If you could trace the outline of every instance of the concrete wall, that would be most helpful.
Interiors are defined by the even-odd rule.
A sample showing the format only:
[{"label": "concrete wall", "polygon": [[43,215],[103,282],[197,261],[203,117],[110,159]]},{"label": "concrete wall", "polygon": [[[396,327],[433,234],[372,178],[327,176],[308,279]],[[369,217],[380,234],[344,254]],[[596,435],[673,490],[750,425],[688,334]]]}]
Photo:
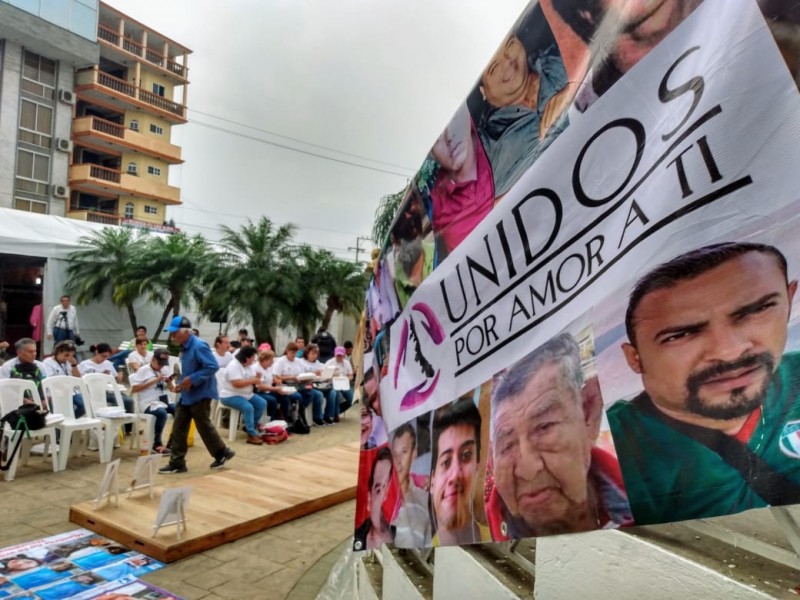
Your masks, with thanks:
[{"label": "concrete wall", "polygon": [[19,100],[21,57],[21,46],[10,42],[6,39],[3,43],[2,58],[2,69],[0,69],[0,208],[11,208],[13,204],[14,173],[16,158],[17,131],[19,119]]}]

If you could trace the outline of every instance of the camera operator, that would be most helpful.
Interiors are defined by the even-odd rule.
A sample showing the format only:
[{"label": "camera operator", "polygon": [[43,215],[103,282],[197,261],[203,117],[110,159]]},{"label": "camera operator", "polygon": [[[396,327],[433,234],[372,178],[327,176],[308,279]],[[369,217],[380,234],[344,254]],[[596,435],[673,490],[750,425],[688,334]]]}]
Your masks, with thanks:
[{"label": "camera operator", "polygon": [[82,345],[76,308],[71,303],[71,299],[69,295],[63,295],[60,300],[60,304],[56,305],[51,311],[46,322],[46,332],[48,340],[53,340],[57,343],[64,340],[73,340],[77,345]]}]

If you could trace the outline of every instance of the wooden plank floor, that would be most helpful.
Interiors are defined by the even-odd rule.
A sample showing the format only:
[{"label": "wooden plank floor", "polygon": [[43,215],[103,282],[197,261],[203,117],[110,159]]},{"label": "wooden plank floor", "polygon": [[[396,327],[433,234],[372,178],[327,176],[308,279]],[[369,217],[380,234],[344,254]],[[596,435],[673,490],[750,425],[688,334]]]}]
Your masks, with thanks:
[{"label": "wooden plank floor", "polygon": [[[96,511],[92,501],[70,506],[70,521],[121,543],[163,562],[171,562],[355,498],[358,467],[358,444],[354,443],[284,458],[270,460],[258,465],[223,469],[199,477],[182,479],[171,486],[157,486],[153,500],[145,490],[137,491],[130,500],[120,493],[119,506],[108,504]],[[187,525],[182,541],[177,540],[175,526],[165,527],[153,538],[152,529],[163,488],[191,486]]]}]

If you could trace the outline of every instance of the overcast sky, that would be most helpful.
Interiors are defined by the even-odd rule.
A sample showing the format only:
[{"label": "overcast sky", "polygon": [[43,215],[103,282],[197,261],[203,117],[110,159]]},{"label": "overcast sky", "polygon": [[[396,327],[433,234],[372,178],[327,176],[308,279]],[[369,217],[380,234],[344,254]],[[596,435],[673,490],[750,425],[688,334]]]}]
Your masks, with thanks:
[{"label": "overcast sky", "polygon": [[[284,0],[107,0],[112,6],[191,49],[188,88],[189,123],[173,129],[173,142],[183,147],[184,165],[170,168],[172,184],[181,186],[183,205],[167,211],[181,229],[215,238],[218,223],[235,227],[266,214],[276,223],[292,222],[299,227],[297,240],[333,249],[338,256],[352,258],[357,236],[370,234],[374,211],[381,196],[402,189],[475,81],[504,36],[528,2],[521,0]],[[372,170],[287,150],[274,143],[378,169]],[[305,144],[265,132],[302,140]],[[330,152],[309,144],[336,149]]]}]

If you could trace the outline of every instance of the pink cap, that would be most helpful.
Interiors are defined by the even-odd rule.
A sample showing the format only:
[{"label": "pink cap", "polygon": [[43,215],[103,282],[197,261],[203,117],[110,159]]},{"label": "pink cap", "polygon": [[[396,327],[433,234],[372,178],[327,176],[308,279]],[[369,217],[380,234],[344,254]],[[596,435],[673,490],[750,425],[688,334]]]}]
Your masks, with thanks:
[{"label": "pink cap", "polygon": [[272,347],[269,343],[266,342],[262,343],[258,346],[258,351],[261,352],[269,350],[272,350]]},{"label": "pink cap", "polygon": [[342,346],[336,346],[334,353],[335,356],[344,356],[346,355],[346,351],[344,347]]}]

